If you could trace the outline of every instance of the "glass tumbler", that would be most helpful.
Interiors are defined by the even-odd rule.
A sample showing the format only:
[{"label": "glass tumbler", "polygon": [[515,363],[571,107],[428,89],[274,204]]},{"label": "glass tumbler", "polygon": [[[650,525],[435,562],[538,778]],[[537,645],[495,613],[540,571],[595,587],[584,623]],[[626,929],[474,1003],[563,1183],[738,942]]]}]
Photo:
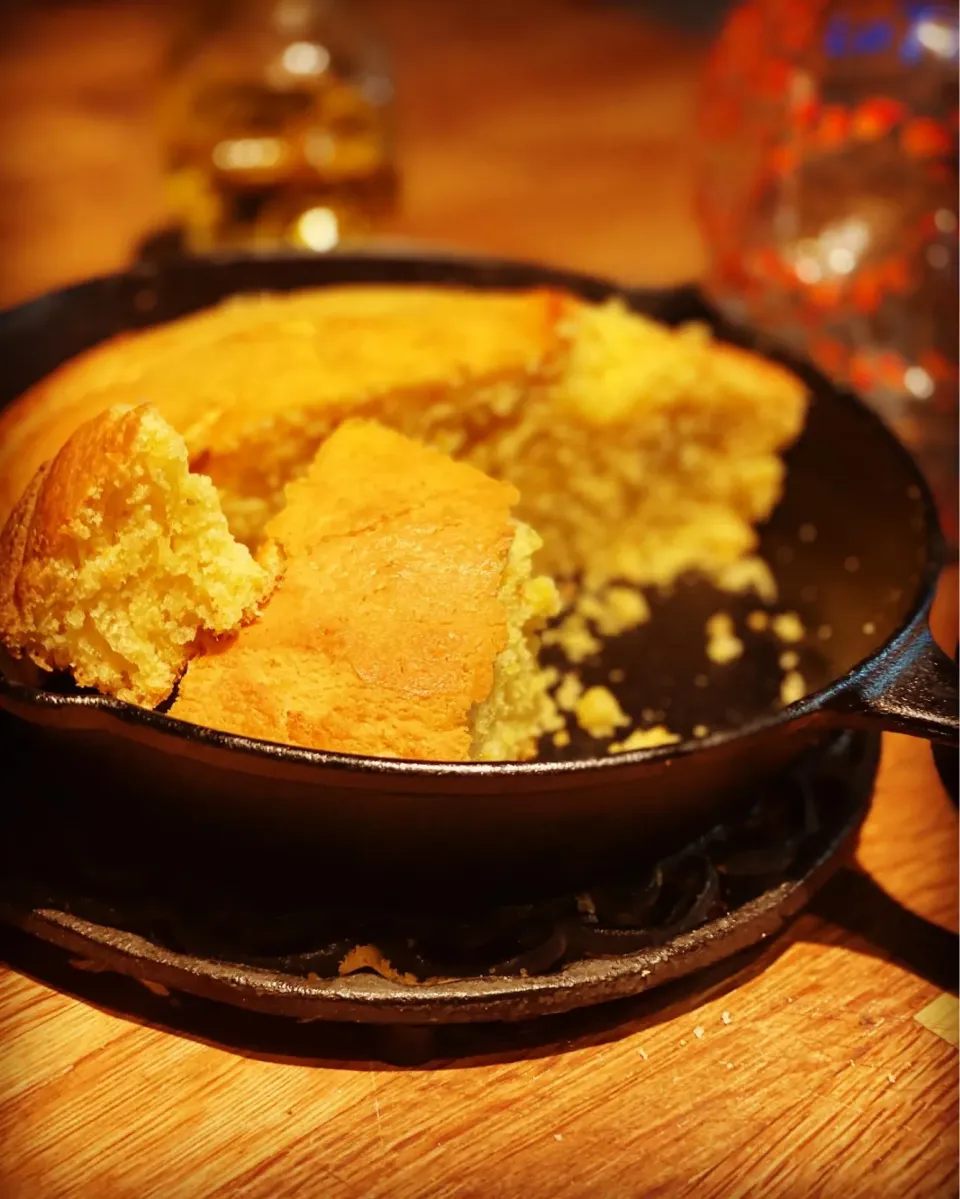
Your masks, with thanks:
[{"label": "glass tumbler", "polygon": [[398,183],[391,124],[393,85],[384,46],[350,0],[232,0],[201,6],[176,49],[159,98],[158,125],[164,157],[167,206],[190,251],[200,253],[218,249],[286,245],[319,251],[368,235],[396,206]]}]

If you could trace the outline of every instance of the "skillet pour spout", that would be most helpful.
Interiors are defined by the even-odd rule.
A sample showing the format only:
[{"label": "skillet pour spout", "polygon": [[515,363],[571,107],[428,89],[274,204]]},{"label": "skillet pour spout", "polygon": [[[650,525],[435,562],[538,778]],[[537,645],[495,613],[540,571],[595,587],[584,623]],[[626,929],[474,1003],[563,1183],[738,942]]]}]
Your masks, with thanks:
[{"label": "skillet pour spout", "polygon": [[[843,727],[886,728],[956,745],[958,735],[956,670],[929,636],[928,618],[942,559],[936,514],[925,481],[906,451],[867,407],[811,367],[762,343],[757,335],[725,324],[690,287],[628,293],[609,282],[534,265],[481,259],[366,253],[322,256],[238,255],[147,264],[54,293],[0,315],[0,406],[8,403],[63,362],[106,338],[175,319],[238,293],[353,284],[429,285],[492,289],[563,288],[594,302],[618,295],[632,308],[672,325],[699,321],[720,337],[785,364],[805,382],[812,398],[805,431],[788,454],[785,494],[760,536],[760,550],[777,577],[780,610],[796,612],[809,632],[800,650],[807,697],[782,707],[777,645],[751,643],[741,661],[711,671],[709,688],[693,685],[703,666],[704,620],[735,601],[701,584],[680,587],[669,601],[656,602],[650,624],[607,644],[588,682],[606,681],[614,667],[628,679],[618,697],[627,712],[663,707],[680,744],[609,756],[586,738],[530,763],[420,763],[356,757],[240,738],[28,677],[0,661],[0,738],[8,784],[42,800],[112,803],[118,820],[190,829],[200,822],[253,835],[265,853],[308,845],[317,869],[361,871],[388,887],[471,881],[515,889],[544,876],[564,885],[665,853],[716,824],[811,746]],[[711,730],[705,738],[692,735],[698,724]],[[742,617],[756,603],[745,596]]]}]

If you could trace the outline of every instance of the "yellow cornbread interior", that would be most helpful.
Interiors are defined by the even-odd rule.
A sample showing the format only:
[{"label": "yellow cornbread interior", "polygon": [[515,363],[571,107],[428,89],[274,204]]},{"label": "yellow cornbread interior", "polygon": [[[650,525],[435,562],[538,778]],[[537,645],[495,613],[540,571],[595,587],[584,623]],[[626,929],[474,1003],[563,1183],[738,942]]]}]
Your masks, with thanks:
[{"label": "yellow cornbread interior", "polygon": [[644,319],[613,303],[600,307],[580,306],[569,319],[569,349],[564,368],[551,384],[527,397],[512,428],[469,452],[474,461],[492,474],[509,479],[521,491],[520,515],[536,527],[545,541],[545,565],[559,577],[581,572],[588,587],[616,578],[639,584],[666,584],[690,568],[716,576],[755,547],[754,523],[768,514],[779,495],[784,470],[777,451],[797,431],[802,407],[798,397],[791,406],[763,394],[771,381],[735,351],[720,354],[705,329],[693,326],[674,331]]},{"label": "yellow cornbread interior", "polygon": [[532,557],[542,544],[541,539],[529,526],[519,523],[510,549],[499,594],[507,620],[507,644],[495,661],[493,685],[489,695],[472,713],[471,760],[515,760],[532,756],[536,748],[536,739],[542,734],[562,727],[555,704],[548,691],[551,675],[539,667],[536,630],[559,610],[559,599],[555,585],[547,576],[531,576]]}]

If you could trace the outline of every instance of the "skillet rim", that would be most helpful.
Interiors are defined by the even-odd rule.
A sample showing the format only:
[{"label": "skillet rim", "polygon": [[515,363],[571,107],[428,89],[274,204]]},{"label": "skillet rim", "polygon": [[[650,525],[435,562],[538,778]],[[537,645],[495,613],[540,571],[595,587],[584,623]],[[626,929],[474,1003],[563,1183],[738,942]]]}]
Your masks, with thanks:
[{"label": "skillet rim", "polygon": [[[843,675],[783,709],[764,713],[735,727],[660,747],[558,761],[502,762],[437,762],[339,753],[256,739],[181,721],[166,714],[97,694],[64,694],[36,688],[9,678],[0,660],[0,707],[33,724],[62,724],[91,731],[114,732],[133,740],[138,729],[162,739],[169,753],[177,743],[228,754],[247,766],[281,764],[321,774],[332,771],[343,785],[362,786],[364,779],[457,778],[498,782],[504,779],[578,780],[612,771],[623,774],[633,767],[664,764],[790,726],[841,722],[843,700],[857,694],[857,685],[885,666],[893,666],[926,623],[946,554],[933,494],[909,451],[874,411],[850,390],[831,381],[815,367],[756,330],[737,328],[716,311],[694,284],[633,288],[606,279],[530,261],[441,252],[379,253],[374,250],[314,256],[292,252],[218,254],[201,259],[175,260],[172,265],[219,269],[245,264],[267,267],[293,261],[322,267],[331,260],[348,266],[353,261],[384,268],[421,264],[427,271],[445,269],[467,273],[460,285],[483,287],[484,274],[527,274],[528,282],[494,284],[508,290],[537,286],[566,287],[578,295],[620,296],[632,307],[640,300],[696,302],[716,333],[792,370],[812,392],[829,392],[867,418],[903,466],[905,476],[918,491],[925,525],[917,543],[927,551],[910,609],[896,631]],[[36,297],[0,312],[0,336],[10,336],[20,322],[30,322],[43,308],[104,287],[155,283],[169,264],[138,263],[127,270],[100,275]],[[115,335],[139,332],[150,323],[117,331]],[[337,286],[339,281],[316,281],[311,286]],[[450,282],[434,280],[432,286],[453,286]],[[63,712],[67,718],[63,723],[54,719]],[[40,713],[39,721],[23,710]]]}]

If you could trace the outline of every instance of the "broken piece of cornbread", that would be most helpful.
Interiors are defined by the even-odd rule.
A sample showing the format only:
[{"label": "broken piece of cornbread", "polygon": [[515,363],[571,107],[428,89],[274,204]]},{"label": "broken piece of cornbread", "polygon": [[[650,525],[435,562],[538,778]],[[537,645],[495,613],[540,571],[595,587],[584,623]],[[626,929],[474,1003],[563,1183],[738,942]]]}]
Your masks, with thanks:
[{"label": "broken piece of cornbread", "polygon": [[15,657],[27,657],[46,670],[70,670],[78,683],[141,705],[154,706],[167,697],[195,649],[199,632],[227,633],[251,618],[272,583],[270,576],[230,534],[215,488],[207,477],[190,473],[184,440],[150,407],[110,409],[80,427],[49,464],[41,467],[8,520],[0,540],[0,640]]},{"label": "broken piece of cornbread", "polygon": [[538,736],[562,726],[547,689],[550,676],[538,666],[533,629],[558,609],[557,591],[549,578],[531,576],[531,555],[540,543],[534,531],[512,518],[515,489],[373,422],[349,421],[324,443],[305,477],[287,488],[287,504],[266,526],[268,542],[283,563],[281,580],[258,621],[194,660],[182,681],[171,716],[256,738],[344,752],[423,760],[515,759],[533,756]]}]

